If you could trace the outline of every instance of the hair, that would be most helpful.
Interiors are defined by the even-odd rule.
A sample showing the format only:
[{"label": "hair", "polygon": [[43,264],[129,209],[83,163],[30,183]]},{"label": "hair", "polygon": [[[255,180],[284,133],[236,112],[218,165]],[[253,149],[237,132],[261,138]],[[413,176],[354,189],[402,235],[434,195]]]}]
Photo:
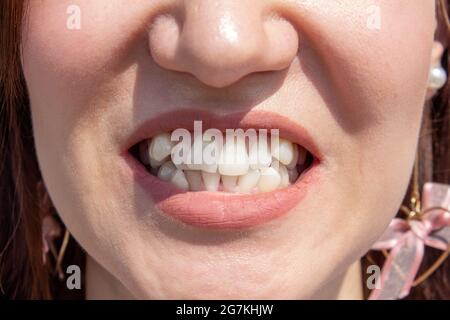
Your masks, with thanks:
[{"label": "hair", "polygon": [[[84,291],[70,294],[53,271],[49,263],[43,264],[43,258],[41,224],[42,217],[48,214],[48,209],[42,206],[38,186],[42,180],[36,156],[30,113],[30,104],[21,64],[21,44],[22,26],[26,12],[26,0],[1,0],[0,5],[0,229],[0,299],[47,299],[84,298]],[[449,82],[439,91],[425,109],[422,131],[419,142],[419,156],[425,162],[420,171],[420,181],[432,181],[450,184],[450,119]],[[407,299],[450,299],[450,258],[424,282],[413,289]],[[445,40],[449,39],[448,0],[437,0],[438,27],[436,38]],[[63,261],[71,264],[84,265],[85,256],[80,246],[71,238]],[[427,248],[423,268],[434,262],[441,252]],[[370,259],[363,257],[362,266],[375,262],[382,265],[382,256],[376,254]],[[449,70],[448,47],[443,58],[443,67]],[[410,199],[405,195],[405,205]],[[365,285],[365,296],[369,295],[367,289]],[[363,279],[366,274],[363,267]]]}]

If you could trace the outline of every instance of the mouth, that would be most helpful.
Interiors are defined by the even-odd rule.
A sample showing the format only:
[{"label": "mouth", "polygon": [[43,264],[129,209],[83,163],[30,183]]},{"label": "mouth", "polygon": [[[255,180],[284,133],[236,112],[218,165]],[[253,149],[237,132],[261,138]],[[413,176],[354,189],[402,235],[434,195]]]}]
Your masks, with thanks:
[{"label": "mouth", "polygon": [[[254,227],[275,219],[287,213],[304,199],[311,184],[317,181],[321,155],[313,141],[304,128],[284,117],[270,112],[258,111],[221,116],[202,111],[190,110],[167,113],[146,121],[135,133],[130,140],[124,156],[136,182],[142,187],[155,203],[156,208],[164,214],[187,225],[211,229],[241,229]],[[181,129],[191,137],[184,145],[190,147],[188,152],[180,150],[181,143],[174,140],[174,131]],[[194,159],[194,155],[199,149],[203,155],[212,150],[212,155],[218,155],[211,161]],[[236,135],[229,136],[230,130],[256,134],[252,141],[247,134],[242,140]],[[206,138],[211,129],[215,130],[216,138]],[[201,121],[200,136],[197,130],[198,121]],[[175,157],[184,154],[183,161]]]}]

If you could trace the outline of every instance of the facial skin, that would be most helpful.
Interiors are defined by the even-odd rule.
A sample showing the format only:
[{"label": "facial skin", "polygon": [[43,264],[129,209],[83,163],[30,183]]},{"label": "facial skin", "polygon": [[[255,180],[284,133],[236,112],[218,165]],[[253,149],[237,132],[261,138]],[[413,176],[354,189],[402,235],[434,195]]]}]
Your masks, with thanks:
[{"label": "facial skin", "polygon": [[[336,298],[347,269],[364,254],[381,234],[399,207],[406,190],[413,162],[425,95],[435,23],[435,1],[386,0],[330,1],[208,0],[94,0],[41,0],[29,2],[28,20],[23,32],[23,66],[30,96],[37,155],[47,189],[58,212],[71,233],[88,254],[88,297],[100,297],[99,293],[124,297],[127,291],[135,298]],[[323,154],[319,181],[311,187],[305,199],[287,215],[251,230],[219,231],[192,228],[162,217],[152,201],[123,166],[122,152],[125,141],[144,121],[161,113],[193,107],[221,114],[257,110],[269,111],[285,116],[306,128]],[[68,5],[77,4],[81,10],[81,30],[71,30],[66,27]],[[374,11],[372,6],[378,6],[381,20],[380,29],[369,28],[367,23]],[[98,279],[107,279],[107,290],[95,290]]]}]

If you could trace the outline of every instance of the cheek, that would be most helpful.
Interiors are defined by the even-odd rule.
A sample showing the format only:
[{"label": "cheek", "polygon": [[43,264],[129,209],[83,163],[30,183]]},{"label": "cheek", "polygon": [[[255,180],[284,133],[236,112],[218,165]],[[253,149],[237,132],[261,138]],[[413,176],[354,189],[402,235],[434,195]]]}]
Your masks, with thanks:
[{"label": "cheek", "polygon": [[351,10],[343,17],[344,8],[349,6],[338,0],[335,5],[327,6],[328,10],[317,10],[317,14],[308,19],[305,23],[316,26],[315,28],[305,29],[315,31],[309,36],[317,53],[328,70],[329,84],[333,89],[334,96],[328,98],[342,101],[342,105],[337,106],[333,111],[346,131],[356,132],[367,129],[374,123],[385,120],[387,113],[391,119],[401,118],[400,121],[416,123],[420,115],[419,110],[424,99],[430,58],[430,51],[434,33],[434,1],[419,1],[413,2],[404,0],[394,1],[378,0],[380,1],[360,1],[352,3]]},{"label": "cheek", "polygon": [[[59,123],[64,121],[72,122],[98,110],[89,109],[87,102],[97,98],[104,84],[132,67],[143,54],[142,47],[145,47],[145,40],[142,36],[147,23],[147,18],[159,1],[95,0],[97,1],[84,0],[70,1],[44,0],[29,2],[28,20],[23,31],[23,68],[33,103],[32,107],[35,114],[51,111],[46,117],[58,117]],[[70,27],[70,23],[79,12],[79,29]],[[75,5],[78,11],[66,11]]]},{"label": "cheek", "polygon": [[[149,1],[99,0],[94,1],[86,0],[69,1],[63,0],[44,0],[40,1],[29,1],[28,19],[23,30],[23,68],[30,96],[35,137],[38,155],[54,162],[63,156],[70,156],[72,145],[82,138],[81,133],[88,139],[96,136],[100,141],[102,131],[106,136],[114,121],[110,119],[114,112],[106,112],[122,94],[116,87],[104,85],[114,79],[119,83],[120,73],[128,68],[134,58],[133,43],[136,39],[135,34],[144,27],[145,17],[152,5],[141,6]],[[79,13],[80,28],[73,29],[67,25],[76,18]],[[67,11],[75,5],[78,11]],[[130,89],[122,84],[121,90]],[[134,82],[128,81],[130,85]]]},{"label": "cheek", "polygon": [[[105,0],[90,1],[88,0],[68,1],[43,0],[39,3],[30,0],[28,14],[29,19],[24,30],[26,60],[49,73],[56,73],[68,80],[85,79],[103,72],[121,61],[124,63],[126,53],[125,49],[136,40],[139,29],[146,25],[146,15],[152,10],[152,5],[142,5],[143,1]],[[70,24],[74,21],[79,21],[79,25],[74,27]],[[74,7],[78,11],[69,11]]]},{"label": "cheek", "polygon": [[[120,68],[124,64],[128,63],[120,50],[130,38],[130,33],[139,17],[135,15],[133,19],[118,12],[134,13],[136,2],[128,2],[127,10],[123,10],[126,1],[82,1],[45,0],[43,1],[29,1],[28,20],[23,31],[23,68],[31,102],[33,127],[39,164],[53,200],[59,211],[68,216],[80,205],[80,199],[91,199],[93,192],[80,191],[84,186],[92,187],[89,182],[95,173],[100,173],[98,163],[92,160],[107,158],[110,153],[104,152],[100,158],[98,145],[105,146],[112,145],[108,139],[109,127],[104,123],[112,123],[104,114],[102,122],[99,109],[103,105],[94,101],[108,101],[105,94],[99,97],[101,84]],[[80,9],[81,29],[67,29],[67,22],[71,15],[67,13],[67,8],[75,3]],[[70,224],[82,230],[79,234],[87,234],[89,223],[79,219]],[[122,21],[131,21],[130,25],[124,25]],[[99,140],[92,141],[94,137]]]},{"label": "cheek", "polygon": [[[355,163],[364,180],[360,182],[374,189],[373,195],[385,194],[385,190],[398,189],[397,199],[401,198],[401,193],[405,188],[414,156],[416,143],[419,131],[428,78],[431,48],[433,41],[435,22],[434,1],[379,1],[355,1],[352,10],[343,22],[342,16],[344,1],[338,1],[326,11],[320,10],[305,23],[317,26],[315,33],[310,35],[311,42],[327,69],[328,81],[333,96],[329,96],[329,108],[350,144],[351,154],[343,155],[344,150],[342,145],[335,150],[338,161]],[[372,25],[373,19],[378,20],[379,24]],[[344,168],[346,163],[338,163]],[[391,178],[398,176],[397,180]]]},{"label": "cheek", "polygon": [[[353,234],[354,238],[345,236],[338,245],[348,248],[354,247],[353,239],[360,239],[360,243],[369,245],[379,236],[399,207],[407,188],[415,153],[427,83],[431,49],[434,31],[434,1],[419,1],[401,1],[352,1],[352,10],[343,21],[342,16],[344,1],[337,1],[330,5],[323,1],[328,10],[317,10],[312,14],[304,17],[305,31],[314,31],[307,34],[307,51],[319,58],[324,76],[321,83],[326,85],[329,90],[322,91],[328,106],[342,133],[337,138],[330,169],[338,183],[332,184],[330,192],[340,207],[335,210],[336,213],[326,221],[330,221],[329,230],[338,225],[345,235]],[[380,27],[372,29],[367,26],[368,19],[374,11],[367,11],[373,4],[376,8],[375,14],[379,15]]]}]

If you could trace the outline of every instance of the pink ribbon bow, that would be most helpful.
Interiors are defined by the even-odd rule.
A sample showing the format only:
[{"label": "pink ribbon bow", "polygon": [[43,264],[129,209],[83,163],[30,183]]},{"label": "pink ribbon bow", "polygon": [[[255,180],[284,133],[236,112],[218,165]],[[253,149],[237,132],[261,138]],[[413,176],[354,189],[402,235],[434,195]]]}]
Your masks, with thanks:
[{"label": "pink ribbon bow", "polygon": [[432,247],[444,251],[449,250],[450,238],[450,186],[448,185],[433,183],[425,183],[422,195],[422,207],[420,219],[411,219],[407,220],[394,218],[380,239],[376,242],[372,248],[374,250],[391,250],[384,264],[381,274],[376,283],[376,287],[372,292],[369,298],[371,300],[377,300],[400,299],[406,297],[409,293],[422,261],[424,254],[425,246]]}]

